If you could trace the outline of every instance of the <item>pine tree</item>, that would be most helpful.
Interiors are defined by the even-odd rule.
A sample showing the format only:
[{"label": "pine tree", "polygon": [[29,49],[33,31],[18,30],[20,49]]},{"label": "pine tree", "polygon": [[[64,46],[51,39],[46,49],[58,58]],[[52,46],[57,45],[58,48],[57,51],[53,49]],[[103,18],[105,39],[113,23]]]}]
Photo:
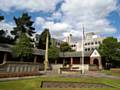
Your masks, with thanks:
[{"label": "pine tree", "polygon": [[14,17],[14,20],[16,24],[16,28],[15,26],[14,29],[11,33],[16,36],[15,37],[16,42],[15,45],[12,49],[12,52],[13,56],[17,57],[21,57],[21,62],[25,56],[26,57],[33,55],[32,54],[32,42],[30,37],[33,35],[35,28],[32,27],[33,23],[33,21],[31,21],[31,17],[27,14],[29,13],[23,13],[21,17],[18,18]]},{"label": "pine tree", "polygon": [[48,32],[49,43],[48,46],[49,48],[51,44],[51,36],[49,30],[50,29],[45,29],[41,34],[39,38],[39,42],[37,46],[39,49],[44,49],[45,51],[46,43],[46,38]]},{"label": "pine tree", "polygon": [[31,21],[31,16],[28,15],[28,13],[23,13],[21,17],[17,18],[14,16],[14,18],[13,18],[15,22],[16,26],[16,28],[15,26],[13,31],[11,31],[12,36],[13,35],[15,35],[15,39],[20,38],[18,37],[22,34],[20,33],[25,33],[29,36],[31,36],[35,33],[35,29],[36,28],[32,27],[33,23],[33,21]]}]

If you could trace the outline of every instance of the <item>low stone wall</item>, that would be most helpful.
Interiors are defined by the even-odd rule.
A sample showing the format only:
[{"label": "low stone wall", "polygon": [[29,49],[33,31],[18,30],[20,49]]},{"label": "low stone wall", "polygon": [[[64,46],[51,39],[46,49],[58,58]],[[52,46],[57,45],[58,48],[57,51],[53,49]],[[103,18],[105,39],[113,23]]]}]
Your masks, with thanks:
[{"label": "low stone wall", "polygon": [[[79,70],[82,70],[82,65],[80,64],[73,64],[72,68],[73,67],[74,68],[75,67],[79,67]],[[84,64],[84,70],[87,71],[89,70],[89,65],[88,64]]]},{"label": "low stone wall", "polygon": [[43,64],[39,64],[37,63],[35,64],[31,62],[30,63],[28,62],[8,62],[2,65],[0,65],[0,72],[11,72],[15,73],[20,72],[38,72],[38,71],[43,69]]},{"label": "low stone wall", "polygon": [[[63,64],[52,64],[52,69],[55,73],[56,72],[60,73],[61,72],[60,69],[61,68],[63,67]],[[82,69],[82,65],[78,64],[73,64],[71,71],[81,71]],[[89,71],[89,65],[88,64],[84,64],[84,68],[85,72]],[[69,69],[69,66],[68,67]]]}]

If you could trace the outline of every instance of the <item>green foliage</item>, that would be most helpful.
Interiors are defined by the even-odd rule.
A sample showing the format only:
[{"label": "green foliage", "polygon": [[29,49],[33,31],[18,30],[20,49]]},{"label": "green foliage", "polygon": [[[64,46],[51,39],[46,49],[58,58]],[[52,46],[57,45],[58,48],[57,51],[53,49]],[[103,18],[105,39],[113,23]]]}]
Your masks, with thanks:
[{"label": "green foliage", "polygon": [[12,52],[13,56],[17,57],[21,57],[21,60],[24,56],[25,57],[32,55],[32,48],[31,50],[32,47],[31,40],[30,36],[32,36],[34,32],[35,28],[32,27],[33,23],[33,21],[31,21],[31,16],[28,15],[28,13],[23,13],[21,17],[18,18],[14,17],[14,20],[16,24],[16,28],[15,26],[14,29],[11,33],[14,35],[15,35],[16,44],[15,45],[12,49]]},{"label": "green foliage", "polygon": [[0,43],[3,43],[12,44],[14,40],[13,39],[12,37],[6,35],[7,31],[1,30],[0,31]]},{"label": "green foliage", "polygon": [[[7,30],[6,31],[4,30],[0,30],[0,43],[5,43],[9,44],[13,43],[13,38],[7,35],[6,36]],[[0,16],[0,21],[4,20],[4,16]]]},{"label": "green foliage", "polygon": [[49,42],[48,43],[48,47],[50,47],[51,43],[51,36],[49,30],[50,29],[45,29],[41,34],[39,38],[39,42],[37,46],[39,49],[44,49],[45,51],[46,45],[46,39],[48,33]]},{"label": "green foliage", "polygon": [[119,44],[117,41],[117,39],[112,37],[109,37],[103,40],[103,44],[101,44],[99,48],[99,52],[101,53],[102,57],[106,58],[105,59],[105,62],[108,62],[113,63],[111,64],[118,66],[116,65],[120,65],[120,57]]},{"label": "green foliage", "polygon": [[32,55],[32,46],[30,41],[30,37],[29,39],[25,33],[22,33],[18,40],[17,39],[16,44],[12,49],[12,53],[14,57],[21,57],[21,58]]},{"label": "green foliage", "polygon": [[4,16],[0,16],[0,21],[4,20]]},{"label": "green foliage", "polygon": [[71,47],[70,46],[67,42],[65,42],[61,44],[60,47],[60,51],[63,52],[72,51]]},{"label": "green foliage", "polygon": [[59,58],[59,49],[57,47],[53,46],[51,46],[48,51],[48,55],[49,59],[51,59],[55,60]]},{"label": "green foliage", "polygon": [[31,35],[36,32],[34,30],[36,29],[33,27],[32,28],[33,22],[32,20],[31,22],[31,16],[28,15],[28,13],[23,13],[21,17],[17,18],[14,16],[14,18],[13,18],[15,22],[16,26],[16,28],[15,26],[13,31],[11,31],[12,36],[13,35],[15,35],[15,39],[20,38],[18,37],[22,34],[20,33],[26,33],[30,36],[33,36]]}]

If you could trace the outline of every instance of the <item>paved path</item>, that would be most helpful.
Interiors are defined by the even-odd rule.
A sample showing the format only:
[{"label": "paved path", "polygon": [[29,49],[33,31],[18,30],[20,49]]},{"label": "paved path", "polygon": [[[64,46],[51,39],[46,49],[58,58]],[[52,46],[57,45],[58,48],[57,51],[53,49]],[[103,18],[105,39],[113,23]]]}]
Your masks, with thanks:
[{"label": "paved path", "polygon": [[75,73],[71,73],[70,71],[70,73],[66,73],[60,74],[58,72],[54,71],[47,71],[46,73],[44,72],[40,72],[44,75],[38,76],[33,76],[19,77],[5,78],[0,78],[0,81],[15,80],[24,79],[34,78],[39,77],[53,77],[57,76],[58,78],[58,76],[63,77],[70,77],[71,78],[84,77],[82,76],[86,77],[90,76],[95,77],[107,78],[116,79],[120,79],[120,77],[119,76],[115,76],[109,75],[103,73],[97,72],[93,71],[95,72],[91,71],[90,71],[82,75],[81,73],[80,75],[80,72]]},{"label": "paved path", "polygon": [[70,73],[72,72],[68,73],[58,74],[58,72],[51,71],[53,72],[49,71],[45,74],[47,75],[43,75],[43,77],[53,76],[57,76],[68,77],[79,77],[86,76],[84,77],[89,76],[96,77],[107,78],[116,79],[120,79],[120,76],[116,76],[108,75],[104,73],[93,71],[86,72],[86,73],[82,75],[80,72],[74,73]]},{"label": "paved path", "polygon": [[0,78],[0,81],[8,81],[15,80],[28,79],[39,77],[40,76],[27,76],[23,77],[17,77],[5,78]]},{"label": "paved path", "polygon": [[111,78],[114,79],[120,79],[120,76],[115,76],[104,74],[106,73],[97,72],[93,71],[95,72],[91,71],[88,71],[90,72],[86,73],[86,75],[96,77]]}]

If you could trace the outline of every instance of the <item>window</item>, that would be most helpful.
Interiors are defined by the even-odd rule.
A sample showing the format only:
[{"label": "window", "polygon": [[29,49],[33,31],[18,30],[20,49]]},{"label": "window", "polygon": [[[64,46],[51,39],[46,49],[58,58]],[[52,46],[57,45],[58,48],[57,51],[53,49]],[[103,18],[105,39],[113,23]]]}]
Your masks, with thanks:
[{"label": "window", "polygon": [[94,43],[97,44],[97,41]]},{"label": "window", "polygon": [[76,47],[76,45],[71,45],[71,47]]},{"label": "window", "polygon": [[100,40],[98,43],[101,44]]},{"label": "window", "polygon": [[87,45],[87,43],[84,44]]},{"label": "window", "polygon": [[90,51],[90,48],[88,48],[88,51]]},{"label": "window", "polygon": [[85,48],[85,51],[87,51],[87,48]]},{"label": "window", "polygon": [[95,43],[91,42],[91,46],[92,45]]}]

